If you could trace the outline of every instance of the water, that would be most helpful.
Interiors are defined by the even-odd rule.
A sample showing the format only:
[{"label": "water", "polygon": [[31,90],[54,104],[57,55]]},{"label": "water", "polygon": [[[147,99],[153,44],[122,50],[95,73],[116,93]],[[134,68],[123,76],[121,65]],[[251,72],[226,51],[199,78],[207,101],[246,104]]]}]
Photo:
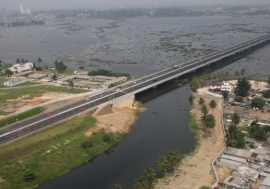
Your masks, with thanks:
[{"label": "water", "polygon": [[[142,174],[144,169],[150,166],[154,168],[154,163],[160,155],[164,155],[170,150],[180,150],[181,154],[186,154],[194,147],[193,136],[190,132],[188,126],[189,118],[188,111],[178,110],[182,107],[189,108],[188,98],[189,92],[185,87],[178,88],[172,83],[166,83],[163,87],[159,87],[155,90],[151,90],[138,96],[138,100],[142,101],[147,109],[146,111],[138,115],[138,120],[131,128],[131,132],[116,146],[111,148],[108,152],[101,155],[96,158],[90,163],[78,167],[62,176],[56,178],[45,183],[38,188],[40,189],[63,188],[67,189],[82,188],[105,189],[111,189],[114,184],[122,184],[124,189],[132,188],[133,183],[135,178]],[[160,114],[152,114],[153,110],[157,110]]]},{"label": "water", "polygon": [[[76,69],[81,66],[88,70],[107,69],[119,72],[125,72],[137,77],[152,73],[176,64],[181,64],[189,60],[197,58],[214,51],[221,50],[248,40],[266,34],[268,31],[269,19],[257,18],[234,18],[223,16],[206,16],[202,17],[157,18],[137,18],[122,20],[107,20],[101,19],[95,20],[76,20],[46,21],[46,25],[31,26],[8,28],[0,28],[0,59],[8,63],[15,63],[16,58],[23,58],[36,63],[39,56],[43,59],[42,63],[37,63],[38,66],[54,66],[54,60],[63,61],[69,68]],[[270,55],[267,53],[262,55],[267,58],[260,58],[262,65],[257,72],[264,71],[264,65],[266,65]],[[251,62],[256,63],[258,58],[254,58]]]}]

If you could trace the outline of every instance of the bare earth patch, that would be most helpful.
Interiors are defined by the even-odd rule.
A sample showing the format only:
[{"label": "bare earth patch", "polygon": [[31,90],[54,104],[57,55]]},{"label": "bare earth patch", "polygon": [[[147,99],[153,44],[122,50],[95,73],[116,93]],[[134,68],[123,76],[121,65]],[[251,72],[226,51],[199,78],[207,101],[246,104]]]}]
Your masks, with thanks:
[{"label": "bare earth patch", "polygon": [[[175,176],[170,178],[165,178],[154,188],[159,189],[197,189],[203,186],[211,186],[215,181],[214,175],[212,171],[211,164],[213,160],[220,152],[224,146],[224,138],[222,126],[221,122],[222,116],[222,100],[223,99],[207,95],[205,92],[208,88],[198,89],[198,95],[194,99],[193,106],[191,115],[196,115],[197,123],[200,123],[200,119],[201,115],[200,108],[197,101],[201,97],[205,100],[205,104],[208,106],[209,102],[213,99],[217,102],[217,106],[213,113],[216,119],[215,133],[216,137],[215,137],[208,131],[200,130],[200,147],[195,151],[195,155],[189,155],[185,157],[182,164],[175,173]],[[210,115],[213,110],[209,110]]]},{"label": "bare earth patch", "polygon": [[[95,127],[88,130],[85,134],[86,136],[90,136],[93,132],[97,131],[103,128],[107,132],[128,132],[132,124],[136,121],[137,117],[136,114],[136,110],[132,108],[130,108],[133,102],[133,100],[124,103],[115,108],[112,108],[109,112],[108,110],[108,114],[99,116],[93,116],[96,118],[97,122]],[[107,105],[106,108],[108,108]]]}]

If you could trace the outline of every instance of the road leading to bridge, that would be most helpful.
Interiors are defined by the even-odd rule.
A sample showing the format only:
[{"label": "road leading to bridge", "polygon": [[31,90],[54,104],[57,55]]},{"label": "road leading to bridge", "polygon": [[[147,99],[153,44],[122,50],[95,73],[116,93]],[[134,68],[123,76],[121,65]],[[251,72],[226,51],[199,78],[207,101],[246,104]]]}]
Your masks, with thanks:
[{"label": "road leading to bridge", "polygon": [[233,55],[236,53],[243,51],[270,40],[270,35],[268,34],[260,37],[223,50],[202,57],[183,64],[176,67],[168,68],[159,72],[155,73],[139,79],[132,83],[122,85],[120,89],[106,91],[90,97],[86,97],[85,99],[50,112],[45,114],[42,114],[33,118],[23,121],[14,124],[1,129],[0,132],[0,145],[4,144],[49,126],[60,121],[70,117],[82,113],[82,108],[88,110],[96,107],[104,103],[107,103],[124,96],[130,93],[135,94],[148,89],[162,83],[197,69],[215,62],[219,60]]}]

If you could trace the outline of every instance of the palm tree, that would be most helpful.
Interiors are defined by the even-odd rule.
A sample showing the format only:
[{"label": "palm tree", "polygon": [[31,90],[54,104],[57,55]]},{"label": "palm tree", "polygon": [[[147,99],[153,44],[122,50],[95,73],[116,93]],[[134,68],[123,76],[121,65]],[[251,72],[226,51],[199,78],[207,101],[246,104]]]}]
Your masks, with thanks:
[{"label": "palm tree", "polygon": [[16,60],[17,63],[20,63],[20,59],[18,57]]},{"label": "palm tree", "polygon": [[197,93],[198,86],[199,88],[198,83],[196,78],[192,78],[192,79],[189,84],[190,89],[195,93],[196,91]]},{"label": "palm tree", "polygon": [[239,76],[239,72],[237,71],[235,71],[234,76],[236,78],[240,77]]},{"label": "palm tree", "polygon": [[166,157],[164,156],[159,156],[158,160],[155,162],[156,167],[160,170],[162,171],[166,171],[166,169],[168,166],[168,162]]},{"label": "palm tree", "polygon": [[136,189],[145,189],[146,185],[144,178],[141,174],[139,177],[139,178],[136,179],[134,185],[132,186]]},{"label": "palm tree", "polygon": [[206,105],[204,103],[201,107],[201,111],[203,115],[207,115],[208,113],[208,109]]},{"label": "palm tree", "polygon": [[242,76],[244,76],[245,73],[245,69],[243,69],[245,68],[241,69],[240,74]]},{"label": "palm tree", "polygon": [[216,108],[217,104],[215,100],[211,100],[209,104],[209,106],[212,110],[212,115],[215,108]]},{"label": "palm tree", "polygon": [[72,80],[69,80],[68,86],[72,89],[74,88],[74,84]]},{"label": "palm tree", "polygon": [[41,64],[42,60],[39,56],[38,61],[39,64],[40,62]]},{"label": "palm tree", "polygon": [[239,124],[240,122],[240,116],[236,113],[235,112],[232,116],[232,122],[235,126]]},{"label": "palm tree", "polygon": [[205,102],[203,98],[200,98],[198,101],[199,106],[200,105],[203,105]]},{"label": "palm tree", "polygon": [[168,163],[168,164],[171,168],[179,163],[182,159],[182,157],[178,150],[172,151],[171,149],[166,155],[166,156]]},{"label": "palm tree", "polygon": [[115,184],[113,188],[114,189],[122,189],[122,185],[118,184]]},{"label": "palm tree", "polygon": [[206,115],[205,124],[206,127],[212,129],[215,127],[216,121],[214,116],[210,114],[211,115]]},{"label": "palm tree", "polygon": [[204,131],[206,119],[207,118],[207,114],[203,114],[201,117],[200,121],[201,123],[202,128]]},{"label": "palm tree", "polygon": [[24,59],[21,59],[21,62],[24,63],[25,62]]},{"label": "palm tree", "polygon": [[149,185],[150,187],[151,188],[152,188],[154,179],[155,179],[155,173],[154,169],[153,169],[150,167],[149,167],[144,171],[145,179]]}]

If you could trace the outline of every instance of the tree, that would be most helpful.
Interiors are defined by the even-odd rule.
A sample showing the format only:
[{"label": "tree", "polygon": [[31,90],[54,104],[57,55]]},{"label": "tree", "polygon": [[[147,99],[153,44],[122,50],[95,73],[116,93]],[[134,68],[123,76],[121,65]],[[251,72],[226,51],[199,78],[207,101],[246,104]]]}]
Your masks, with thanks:
[{"label": "tree", "polygon": [[17,63],[20,63],[20,59],[18,57],[16,60]]},{"label": "tree", "polygon": [[21,62],[24,63],[26,61],[23,59],[21,59]]},{"label": "tree", "polygon": [[240,123],[240,117],[237,113],[233,113],[235,114],[232,114],[232,124],[236,126]]},{"label": "tree", "polygon": [[69,80],[68,86],[72,89],[74,88],[74,84],[72,80]]},{"label": "tree", "polygon": [[55,80],[57,79],[57,75],[55,74],[53,74],[52,79]]},{"label": "tree", "polygon": [[260,109],[265,105],[265,101],[262,99],[257,97],[253,99],[252,102],[252,107],[255,107]]},{"label": "tree", "polygon": [[192,91],[192,92],[196,93],[198,88],[199,88],[197,80],[194,78],[193,77],[189,84],[189,86]]},{"label": "tree", "polygon": [[36,66],[36,71],[42,71],[42,67],[38,66],[37,68]]},{"label": "tree", "polygon": [[215,117],[212,115],[206,115],[205,122],[204,123],[207,128],[212,129],[215,127],[216,123]]},{"label": "tree", "polygon": [[237,71],[235,71],[234,76],[236,78],[240,77],[239,76],[239,72]]},{"label": "tree", "polygon": [[67,67],[64,63],[55,61],[54,65],[55,63],[55,68],[59,73],[63,73],[67,68]]},{"label": "tree", "polygon": [[224,99],[227,100],[229,95],[229,92],[227,91],[223,91],[222,94]]},{"label": "tree", "polygon": [[82,66],[80,66],[79,69],[83,70],[85,68]]},{"label": "tree", "polygon": [[33,66],[34,69],[36,66],[34,61]]},{"label": "tree", "polygon": [[155,173],[154,169],[153,169],[150,167],[148,167],[144,172],[145,179],[150,187],[151,188],[152,188],[154,179],[155,179]]},{"label": "tree", "polygon": [[199,106],[200,105],[203,105],[205,102],[203,98],[200,98],[198,101]]},{"label": "tree", "polygon": [[115,184],[113,188],[114,189],[122,189],[122,185],[118,184]]},{"label": "tree", "polygon": [[9,77],[14,73],[10,70],[8,69],[6,70],[5,71],[5,75],[7,75]]},{"label": "tree", "polygon": [[39,64],[40,62],[41,64],[42,60],[39,56],[38,61]]},{"label": "tree", "polygon": [[160,170],[162,171],[166,171],[166,169],[168,166],[168,162],[166,157],[164,156],[159,156],[158,160],[155,162],[156,167]]},{"label": "tree", "polygon": [[234,98],[234,101],[237,102],[243,102],[243,97],[238,96]]},{"label": "tree", "polygon": [[266,98],[270,98],[270,90],[269,90],[265,91],[266,92],[262,95]]},{"label": "tree", "polygon": [[207,115],[208,113],[208,109],[206,105],[204,103],[201,107],[201,112],[203,115]]},{"label": "tree", "polygon": [[134,185],[132,186],[136,189],[145,189],[146,185],[145,181],[143,180],[145,179],[144,176],[140,175],[135,181]]},{"label": "tree", "polygon": [[248,93],[251,88],[251,85],[249,81],[247,81],[245,77],[243,78],[239,78],[237,84],[237,88],[235,89],[235,93],[237,96],[241,96],[244,97],[248,96]]},{"label": "tree", "polygon": [[211,100],[209,104],[209,106],[212,110],[212,115],[214,110],[217,106],[217,104],[215,100]]},{"label": "tree", "polygon": [[203,186],[198,189],[211,189],[211,188],[207,186]]},{"label": "tree", "polygon": [[248,127],[248,132],[250,137],[253,138],[257,139],[258,140],[262,140],[262,141],[267,139],[268,137],[267,131],[266,127],[269,127],[267,126],[263,126],[259,125],[257,121],[253,121],[250,125],[250,127]]},{"label": "tree", "polygon": [[240,74],[242,77],[243,77],[245,73],[245,69],[243,69],[245,68],[241,69]]},{"label": "tree", "polygon": [[231,124],[226,132],[227,140],[227,145],[231,147],[240,148],[244,148],[245,146],[245,135],[241,132],[239,130],[236,126],[237,125]]}]

